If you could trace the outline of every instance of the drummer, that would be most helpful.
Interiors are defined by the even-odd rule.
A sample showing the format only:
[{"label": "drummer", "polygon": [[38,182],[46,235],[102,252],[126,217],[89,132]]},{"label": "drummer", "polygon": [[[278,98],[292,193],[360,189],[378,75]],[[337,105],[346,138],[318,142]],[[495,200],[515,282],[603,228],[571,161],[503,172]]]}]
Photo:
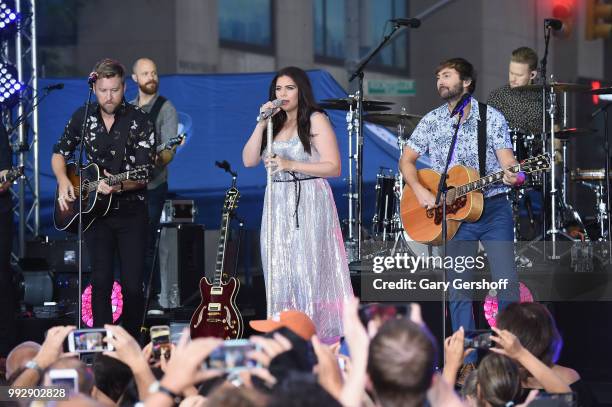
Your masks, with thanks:
[{"label": "drummer", "polygon": [[491,92],[486,104],[494,107],[503,113],[511,129],[518,129],[524,132],[537,133],[542,133],[542,89],[521,89],[520,87],[533,83],[538,73],[538,56],[533,49],[526,47],[519,47],[512,52],[509,67],[509,80],[507,84]]}]

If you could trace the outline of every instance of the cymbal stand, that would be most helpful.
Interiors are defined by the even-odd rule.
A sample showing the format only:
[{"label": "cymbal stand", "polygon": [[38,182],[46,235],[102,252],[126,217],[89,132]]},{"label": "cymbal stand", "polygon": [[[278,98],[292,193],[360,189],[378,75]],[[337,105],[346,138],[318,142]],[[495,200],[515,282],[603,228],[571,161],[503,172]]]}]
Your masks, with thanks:
[{"label": "cymbal stand", "polygon": [[549,145],[551,156],[550,189],[551,211],[551,223],[550,228],[546,233],[551,235],[551,246],[552,252],[550,258],[553,259],[559,259],[556,250],[556,242],[559,231],[557,221],[557,206],[556,208],[557,198],[556,173],[555,146],[555,129],[554,127],[556,111],[556,95],[552,84],[548,93],[548,102],[549,100],[548,112],[550,123],[550,136]]},{"label": "cymbal stand", "polygon": [[355,165],[357,154],[353,152],[354,146],[353,140],[354,134],[359,127],[359,124],[356,112],[351,104],[346,116],[346,120],[348,133],[348,144],[349,160],[347,184],[348,193],[344,196],[348,197],[348,220],[346,221],[348,225],[348,236],[345,245],[348,261],[350,263],[358,259],[358,243],[355,238],[354,228],[356,224],[354,212],[357,196],[354,191],[354,187],[353,168]]},{"label": "cymbal stand", "polygon": [[[392,229],[395,234],[395,241],[390,253],[391,256],[394,256],[399,244],[403,247],[403,252],[407,252],[414,256],[415,254],[410,248],[405,238],[403,225],[401,220],[400,209],[400,205],[403,194],[404,183],[402,175],[399,169],[399,161],[398,166],[395,195],[396,195],[394,215],[392,221],[393,228]],[[405,142],[404,138],[405,126],[401,122],[397,127],[398,145],[400,152],[400,158]],[[402,108],[403,112],[406,109]]]},{"label": "cymbal stand", "polygon": [[597,220],[599,227],[600,234],[599,241],[604,241],[608,240],[608,233],[606,228],[608,219],[608,211],[605,196],[606,196],[604,183],[600,181],[596,183],[594,182],[581,181],[580,183],[593,190],[596,196],[596,212]]}]

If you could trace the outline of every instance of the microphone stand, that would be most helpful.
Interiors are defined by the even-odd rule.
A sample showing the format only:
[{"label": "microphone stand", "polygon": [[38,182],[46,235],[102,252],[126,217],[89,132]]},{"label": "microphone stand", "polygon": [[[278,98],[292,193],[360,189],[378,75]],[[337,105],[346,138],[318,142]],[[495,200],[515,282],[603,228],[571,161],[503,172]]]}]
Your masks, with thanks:
[{"label": "microphone stand", "polygon": [[[77,302],[78,306],[77,313],[77,328],[81,330],[82,322],[82,275],[83,261],[82,257],[83,231],[82,215],[83,211],[83,201],[82,197],[83,185],[83,175],[82,171],[83,167],[83,155],[86,132],[88,128],[90,102],[93,91],[94,82],[90,82],[88,96],[85,108],[83,123],[81,130],[81,139],[79,145],[79,156],[77,165],[77,169],[79,181],[79,186],[78,193],[75,194],[78,201],[78,230],[77,235],[78,245],[77,249],[78,253],[78,294]],[[92,284],[92,293],[94,288]]]},{"label": "microphone stand", "polygon": [[[605,159],[605,177],[606,199],[606,206],[607,204],[606,212],[608,228],[607,231],[607,238],[609,246],[608,253],[610,263],[612,263],[612,251],[611,228],[610,203],[610,150],[608,124],[608,110],[612,105],[612,103],[608,103],[596,111],[592,116],[592,119],[601,113],[603,113],[604,123],[604,148],[606,156]],[[603,229],[601,239],[604,240]]]},{"label": "microphone stand", "polygon": [[[356,260],[361,261],[362,231],[363,205],[362,207],[363,197],[363,143],[364,139],[363,134],[363,107],[364,85],[364,70],[367,65],[390,40],[400,28],[400,24],[394,23],[392,31],[387,35],[383,39],[366,57],[364,57],[350,77],[348,82],[352,82],[357,77],[359,76],[357,96],[357,106],[356,111],[358,124],[356,130],[357,145],[356,152],[356,169],[357,185],[356,214],[357,218],[355,224],[357,231],[357,253]],[[349,222],[354,221],[349,218]]]},{"label": "microphone stand", "polygon": [[[272,284],[273,280],[272,241],[272,228],[273,224],[272,219],[272,198],[274,183],[272,179],[272,166],[268,166],[267,171],[267,195],[268,199],[264,203],[266,207],[266,225],[267,229],[266,240],[267,271],[268,275],[266,287],[267,315],[267,319],[273,318],[271,306]],[[267,143],[267,158],[273,158],[273,129],[272,114],[267,120],[267,127],[266,131]]]},{"label": "microphone stand", "polygon": [[[442,208],[442,259],[446,257],[448,239],[447,238],[447,196],[448,188],[447,183],[448,171],[454,152],[458,136],[458,132],[463,116],[463,108],[458,111],[458,118],[448,152],[444,170],[441,176],[436,197],[434,212],[434,218],[438,206],[441,202]],[[446,293],[443,289],[442,294],[442,341],[444,342],[446,335]],[[442,275],[442,282],[446,283],[446,269],[443,268]]]}]

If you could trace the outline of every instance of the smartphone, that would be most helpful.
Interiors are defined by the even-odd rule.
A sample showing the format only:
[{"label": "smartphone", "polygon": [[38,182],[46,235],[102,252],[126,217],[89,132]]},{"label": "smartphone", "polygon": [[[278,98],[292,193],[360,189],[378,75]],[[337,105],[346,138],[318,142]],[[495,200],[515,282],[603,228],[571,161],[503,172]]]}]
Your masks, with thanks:
[{"label": "smartphone", "polygon": [[367,303],[359,305],[359,317],[363,325],[367,327],[369,321],[373,319],[378,319],[381,325],[388,320],[393,319],[410,318],[411,307],[410,303],[398,304]]},{"label": "smartphone", "polygon": [[206,368],[223,370],[230,373],[255,367],[260,367],[260,364],[252,360],[247,356],[249,352],[260,349],[255,344],[246,339],[238,339],[236,340],[227,340],[220,346],[211,353],[205,362]]},{"label": "smartphone", "polygon": [[464,348],[485,349],[490,349],[493,345],[491,337],[494,333],[490,330],[476,330],[472,331],[466,331],[464,337]]},{"label": "smartphone", "polygon": [[577,405],[577,399],[575,393],[572,392],[568,393],[549,393],[541,389],[535,399],[538,400],[556,400],[560,401],[566,405],[572,407]]},{"label": "smartphone", "polygon": [[167,325],[160,325],[156,326],[151,326],[150,331],[150,336],[152,344],[152,350],[153,356],[155,360],[159,360],[162,354],[168,359],[170,355],[171,346],[170,337],[170,327]]},{"label": "smartphone", "polygon": [[78,384],[78,373],[76,369],[51,369],[48,373],[49,380],[51,386],[57,386],[63,388],[67,390],[71,393],[79,393]]},{"label": "smartphone", "polygon": [[112,336],[111,332],[103,328],[94,328],[92,329],[87,329],[75,330],[71,332],[68,337],[68,346],[69,352],[87,353],[92,352],[101,352],[114,350],[112,345],[103,340],[106,338]]}]

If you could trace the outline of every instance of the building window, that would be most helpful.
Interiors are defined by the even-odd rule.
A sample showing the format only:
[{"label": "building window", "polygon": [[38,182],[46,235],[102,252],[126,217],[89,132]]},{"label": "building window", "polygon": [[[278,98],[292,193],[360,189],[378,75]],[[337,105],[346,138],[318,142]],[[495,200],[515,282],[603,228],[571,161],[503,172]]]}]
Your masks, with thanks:
[{"label": "building window", "polygon": [[273,13],[272,0],[223,0],[218,2],[219,30],[220,41],[222,46],[232,46],[242,47],[247,46],[249,50],[269,52],[273,52]]},{"label": "building window", "polygon": [[[407,0],[361,0],[361,16],[363,23],[362,35],[360,39],[360,56],[363,57],[383,39],[384,35],[389,33],[392,27],[388,20],[395,18],[408,17],[408,7]],[[391,67],[401,69],[407,68],[408,50],[408,29],[404,28],[402,32],[397,35],[374,59],[371,64],[381,67]]]},{"label": "building window", "polygon": [[[345,52],[346,6],[346,0],[314,0],[314,32],[315,58],[321,62],[328,62],[342,64],[346,56]],[[388,19],[407,17],[409,8],[408,0],[349,0],[359,7],[360,25],[359,52],[361,58],[375,47],[391,29]],[[408,30],[404,29],[399,35],[380,52],[374,60],[370,62],[369,69],[384,71],[400,70],[407,75],[408,55]]]},{"label": "building window", "polygon": [[314,47],[316,56],[342,60],[345,56],[345,0],[315,0],[314,5],[314,26],[315,30]]}]

